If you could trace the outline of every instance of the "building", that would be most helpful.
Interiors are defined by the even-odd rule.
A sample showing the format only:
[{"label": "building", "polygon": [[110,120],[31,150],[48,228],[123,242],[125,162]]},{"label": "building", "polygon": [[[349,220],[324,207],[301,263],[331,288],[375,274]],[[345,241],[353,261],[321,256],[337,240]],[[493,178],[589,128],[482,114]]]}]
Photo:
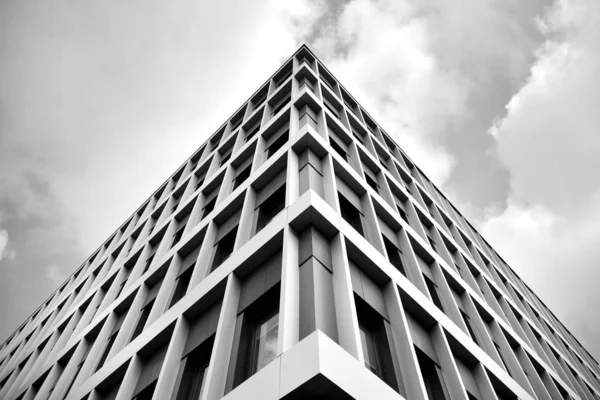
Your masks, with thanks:
[{"label": "building", "polygon": [[0,348],[0,399],[120,399],[300,399],[309,398],[358,399],[565,399],[600,400],[600,366],[526,285],[328,71],[304,45],[95,252]]}]

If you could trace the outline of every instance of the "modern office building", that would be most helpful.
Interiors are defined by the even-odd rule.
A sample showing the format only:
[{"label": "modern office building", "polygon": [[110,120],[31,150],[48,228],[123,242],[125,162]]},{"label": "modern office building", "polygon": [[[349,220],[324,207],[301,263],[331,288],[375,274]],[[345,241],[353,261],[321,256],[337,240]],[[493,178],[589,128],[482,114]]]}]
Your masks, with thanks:
[{"label": "modern office building", "polygon": [[309,50],[304,45],[214,133],[24,324],[0,348],[0,399],[120,399],[231,400],[328,398],[337,399],[491,400],[514,399],[600,399],[600,366],[551,312]]}]

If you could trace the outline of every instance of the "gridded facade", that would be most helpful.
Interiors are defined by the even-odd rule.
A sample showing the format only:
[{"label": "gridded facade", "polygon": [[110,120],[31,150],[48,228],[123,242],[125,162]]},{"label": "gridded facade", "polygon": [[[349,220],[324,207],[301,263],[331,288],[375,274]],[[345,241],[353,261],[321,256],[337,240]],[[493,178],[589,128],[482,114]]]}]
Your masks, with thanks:
[{"label": "gridded facade", "polygon": [[600,399],[600,366],[534,294],[304,45],[17,330],[0,348],[0,399],[174,399],[178,400],[339,398],[344,399]]}]

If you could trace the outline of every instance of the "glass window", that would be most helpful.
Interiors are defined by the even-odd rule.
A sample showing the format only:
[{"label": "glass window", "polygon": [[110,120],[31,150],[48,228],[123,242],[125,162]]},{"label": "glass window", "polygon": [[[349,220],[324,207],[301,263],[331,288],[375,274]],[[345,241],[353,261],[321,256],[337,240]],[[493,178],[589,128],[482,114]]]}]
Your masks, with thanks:
[{"label": "glass window", "polygon": [[416,346],[415,348],[419,365],[429,400],[445,400],[449,398],[443,379],[441,368],[428,356],[418,348]]},{"label": "glass window", "polygon": [[257,234],[263,228],[276,216],[284,209],[285,205],[285,195],[286,185],[284,184],[278,189],[268,198],[259,206],[258,213],[256,230]]},{"label": "glass window", "polygon": [[219,241],[215,246],[215,253],[211,269],[211,273],[213,271],[225,261],[227,260],[233,251],[236,237],[237,230],[237,226],[236,226]]},{"label": "glass window", "polygon": [[269,158],[279,150],[288,140],[289,135],[289,131],[286,130],[280,137],[273,142],[267,150],[267,158]]},{"label": "glass window", "polygon": [[388,258],[391,264],[398,269],[406,277],[406,272],[402,261],[401,250],[386,237],[383,234],[382,237]]},{"label": "glass window", "polygon": [[347,222],[359,233],[364,236],[364,234],[361,219],[361,214],[359,210],[349,201],[342,195],[338,192],[339,201],[342,217]]},{"label": "glass window", "polygon": [[276,313],[256,323],[254,327],[252,347],[251,358],[250,357],[252,363],[251,374],[253,374],[261,369],[277,357],[278,328],[279,316],[277,311]]}]

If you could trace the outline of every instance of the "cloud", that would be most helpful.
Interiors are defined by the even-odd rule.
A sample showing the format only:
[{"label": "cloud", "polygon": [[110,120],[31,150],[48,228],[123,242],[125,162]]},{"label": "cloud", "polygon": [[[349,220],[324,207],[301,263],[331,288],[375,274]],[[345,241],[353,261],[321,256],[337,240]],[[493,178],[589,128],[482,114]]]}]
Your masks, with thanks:
[{"label": "cloud", "polygon": [[558,1],[538,23],[546,39],[536,52],[536,60],[531,69],[529,79],[507,104],[506,115],[495,123],[489,131],[496,139],[498,156],[510,172],[510,193],[506,209],[493,211],[481,222],[483,232],[558,316],[596,357],[600,356],[600,322],[596,309],[600,299],[596,286],[600,279],[597,261],[600,257],[600,185],[597,174],[600,169],[600,136],[597,131],[600,124],[600,49],[597,39],[600,35],[600,5],[593,0]]},{"label": "cloud", "polygon": [[1,229],[3,230],[0,230],[0,262],[5,257],[8,250],[8,233],[5,229]]}]

